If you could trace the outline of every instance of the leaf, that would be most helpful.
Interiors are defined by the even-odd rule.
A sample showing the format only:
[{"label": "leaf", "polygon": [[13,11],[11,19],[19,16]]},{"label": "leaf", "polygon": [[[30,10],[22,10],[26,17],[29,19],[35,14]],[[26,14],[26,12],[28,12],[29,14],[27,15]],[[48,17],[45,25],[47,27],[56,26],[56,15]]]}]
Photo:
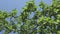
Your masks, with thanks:
[{"label": "leaf", "polygon": [[11,16],[16,16],[17,12],[16,8],[15,10],[14,8],[11,13],[13,15]]},{"label": "leaf", "polygon": [[60,31],[57,31],[57,34],[60,34]]}]

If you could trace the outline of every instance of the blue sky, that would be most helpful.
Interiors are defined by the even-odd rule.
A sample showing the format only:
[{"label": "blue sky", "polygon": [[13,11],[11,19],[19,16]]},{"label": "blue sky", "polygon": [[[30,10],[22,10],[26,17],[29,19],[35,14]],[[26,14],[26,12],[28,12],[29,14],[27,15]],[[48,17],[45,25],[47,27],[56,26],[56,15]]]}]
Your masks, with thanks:
[{"label": "blue sky", "polygon": [[[20,11],[23,6],[25,6],[26,2],[30,0],[0,0],[0,10],[3,10],[10,11],[15,8],[18,8],[16,9]],[[50,4],[51,0],[43,0],[45,3]],[[41,0],[35,0],[35,4],[39,5],[38,4],[38,2]]]},{"label": "blue sky", "polygon": [[[20,13],[22,7],[24,7],[25,6],[27,1],[30,1],[28,0],[0,0],[0,10],[11,11],[12,9],[17,8],[17,9]],[[51,4],[51,0],[42,0],[49,5]],[[41,0],[35,0],[35,4],[38,5],[38,2]],[[3,34],[4,31],[3,31],[1,32],[0,33],[1,34]],[[12,34],[14,33],[9,33]],[[18,14],[19,14],[19,13],[18,12]]]},{"label": "blue sky", "polygon": [[29,0],[24,1],[26,0],[20,1],[22,0],[0,0],[0,10],[5,10],[10,11],[15,8],[17,8],[19,10],[25,5],[25,1],[26,2]]}]

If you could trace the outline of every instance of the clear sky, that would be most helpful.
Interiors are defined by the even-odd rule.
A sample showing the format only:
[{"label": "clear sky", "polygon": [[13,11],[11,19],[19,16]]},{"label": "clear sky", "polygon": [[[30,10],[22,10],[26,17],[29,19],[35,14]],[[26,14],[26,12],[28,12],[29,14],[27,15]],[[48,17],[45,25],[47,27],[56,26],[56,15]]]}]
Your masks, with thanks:
[{"label": "clear sky", "polygon": [[[0,10],[3,10],[10,11],[15,8],[17,8],[17,10],[21,10],[22,7],[25,6],[26,3],[24,3],[30,0],[0,0]],[[50,4],[51,0],[43,0],[45,3]],[[35,0],[35,4],[39,4],[37,3],[41,0]]]},{"label": "clear sky", "polygon": [[[21,8],[25,6],[27,1],[30,1],[28,0],[0,0],[0,10],[11,11],[12,9],[17,8],[18,11],[21,11]],[[52,0],[42,0],[49,5],[50,5],[51,1]],[[38,5],[38,2],[41,0],[35,0],[35,4]],[[1,34],[3,34],[4,31],[3,31],[1,32],[0,33]],[[9,34],[14,34],[12,32]],[[18,14],[19,14],[19,13],[18,12]]]}]

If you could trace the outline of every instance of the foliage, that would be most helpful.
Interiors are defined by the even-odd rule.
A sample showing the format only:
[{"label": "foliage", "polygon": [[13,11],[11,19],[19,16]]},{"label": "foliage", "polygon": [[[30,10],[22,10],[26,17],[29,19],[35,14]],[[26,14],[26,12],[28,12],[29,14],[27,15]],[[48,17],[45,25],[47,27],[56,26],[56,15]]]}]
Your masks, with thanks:
[{"label": "foliage", "polygon": [[[5,30],[4,34],[7,34],[13,31],[14,33],[17,32],[19,33],[17,34],[38,34],[36,33],[43,34],[55,34],[53,33],[58,34],[60,34],[60,0],[52,0],[52,2],[50,6],[49,6],[43,2],[40,2],[38,7],[41,7],[39,8],[43,10],[36,10],[38,9],[34,2],[35,1],[31,1],[27,3],[27,4],[23,9],[23,10],[19,16],[16,15],[18,11],[15,9],[11,11],[13,12],[9,12],[9,13],[4,11],[0,11],[0,31]],[[29,17],[33,11],[34,14],[32,18]],[[10,20],[8,22],[8,17]],[[7,20],[6,21],[6,19],[7,19]]]}]

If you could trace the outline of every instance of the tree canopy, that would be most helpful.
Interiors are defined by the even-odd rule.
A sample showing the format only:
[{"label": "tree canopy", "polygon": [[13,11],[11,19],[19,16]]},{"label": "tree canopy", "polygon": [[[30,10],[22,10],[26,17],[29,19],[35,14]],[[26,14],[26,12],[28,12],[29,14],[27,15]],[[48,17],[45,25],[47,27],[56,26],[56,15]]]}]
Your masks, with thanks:
[{"label": "tree canopy", "polygon": [[[34,0],[32,1],[27,2],[26,6],[22,8],[23,12],[22,10],[19,16],[16,15],[18,11],[15,9],[14,9],[10,12],[8,12],[0,10],[0,31],[5,30],[4,34],[8,34],[13,31],[14,33],[17,32],[19,34],[38,34],[36,33],[41,34],[60,34],[60,0],[52,0],[52,1],[51,5],[49,5],[45,4],[42,0],[39,4],[40,5],[37,7],[34,2]],[[30,18],[30,16],[33,11],[34,14],[32,18]],[[43,9],[42,10],[38,10],[38,7],[41,8],[39,9]],[[6,19],[7,19],[7,20],[6,21]],[[8,19],[9,19],[9,20],[8,21]]]}]

